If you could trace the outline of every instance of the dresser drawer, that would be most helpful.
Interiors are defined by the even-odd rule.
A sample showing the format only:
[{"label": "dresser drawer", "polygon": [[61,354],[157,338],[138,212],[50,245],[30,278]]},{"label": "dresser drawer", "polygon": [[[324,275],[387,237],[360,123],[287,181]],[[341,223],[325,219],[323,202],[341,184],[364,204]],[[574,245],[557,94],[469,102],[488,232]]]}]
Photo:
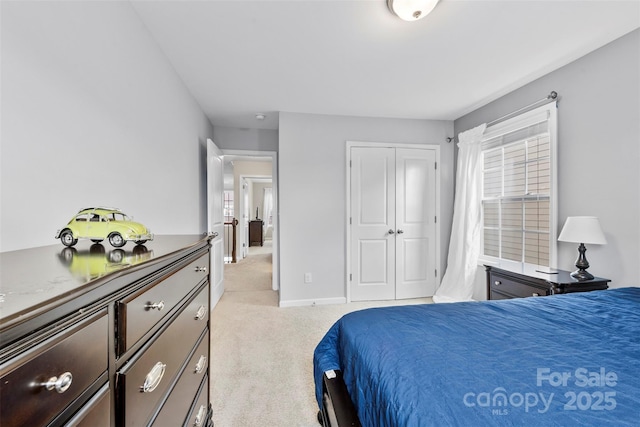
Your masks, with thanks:
[{"label": "dresser drawer", "polygon": [[117,352],[119,357],[172,310],[189,291],[207,277],[209,266],[209,253],[206,253],[175,273],[141,292],[136,293],[117,303],[118,319],[118,333],[119,339]]},{"label": "dresser drawer", "polygon": [[111,403],[109,385],[107,383],[68,423],[64,427],[110,427],[111,423]]},{"label": "dresser drawer", "polygon": [[185,427],[204,427],[209,425],[209,409],[208,378],[205,379],[200,386],[199,393],[192,407],[189,415],[186,421],[183,425]]},{"label": "dresser drawer", "polygon": [[513,298],[513,296],[500,293],[495,291],[491,291],[489,300],[496,300],[509,299]]},{"label": "dresser drawer", "polygon": [[45,425],[78,397],[106,371],[108,366],[108,321],[106,310],[101,313],[83,321],[26,352],[16,361],[11,361],[2,369],[0,381],[0,423],[1,427],[22,426],[32,427]]},{"label": "dresser drawer", "polygon": [[506,294],[512,297],[520,297],[543,296],[549,295],[549,289],[539,287],[526,283],[514,280],[508,277],[492,273],[490,287],[492,298],[493,299],[494,293]]},{"label": "dresser drawer", "polygon": [[195,296],[160,335],[147,348],[143,348],[131,361],[127,363],[117,375],[117,405],[122,418],[117,424],[135,427],[147,425],[154,411],[161,403],[176,375],[195,345],[202,332],[208,326],[209,308],[209,286],[207,285]]},{"label": "dresser drawer", "polygon": [[153,425],[154,427],[171,426],[181,426],[185,421],[193,402],[193,398],[196,394],[203,379],[207,375],[209,360],[209,332],[207,329],[201,337],[198,345],[167,400],[164,404],[157,418]]}]

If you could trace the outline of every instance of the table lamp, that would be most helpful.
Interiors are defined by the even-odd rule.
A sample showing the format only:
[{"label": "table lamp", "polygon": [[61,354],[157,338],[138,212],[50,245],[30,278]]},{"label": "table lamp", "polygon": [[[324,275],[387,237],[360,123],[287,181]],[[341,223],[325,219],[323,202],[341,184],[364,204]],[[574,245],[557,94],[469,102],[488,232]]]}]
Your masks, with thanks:
[{"label": "table lamp", "polygon": [[591,280],[595,277],[585,270],[590,267],[585,255],[586,249],[585,244],[606,244],[606,240],[597,217],[583,216],[577,216],[573,217],[567,217],[565,224],[558,238],[559,241],[579,243],[578,249],[579,255],[575,265],[579,269],[571,273],[571,277],[579,281]]}]

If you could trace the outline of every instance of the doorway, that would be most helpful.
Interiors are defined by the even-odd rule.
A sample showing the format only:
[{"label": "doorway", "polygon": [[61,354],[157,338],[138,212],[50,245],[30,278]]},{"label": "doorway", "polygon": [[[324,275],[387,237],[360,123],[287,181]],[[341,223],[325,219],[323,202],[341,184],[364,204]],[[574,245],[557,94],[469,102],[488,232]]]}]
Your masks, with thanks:
[{"label": "doorway", "polygon": [[439,156],[439,147],[426,145],[357,143],[350,143],[347,148],[348,170],[347,196],[348,222],[348,286],[347,293],[351,301],[404,299],[424,297],[433,295],[439,283],[439,228],[436,224],[439,213],[439,173],[437,167]]},{"label": "doorway", "polygon": [[[237,221],[236,236],[237,267],[242,268],[243,262],[253,254],[261,254],[270,253],[272,274],[271,281],[271,290],[279,290],[278,243],[277,156],[275,152],[260,152],[240,150],[223,150],[225,192],[230,192],[233,200],[233,216]],[[251,242],[249,228],[252,222],[259,221],[264,223],[261,231],[262,245]]]}]

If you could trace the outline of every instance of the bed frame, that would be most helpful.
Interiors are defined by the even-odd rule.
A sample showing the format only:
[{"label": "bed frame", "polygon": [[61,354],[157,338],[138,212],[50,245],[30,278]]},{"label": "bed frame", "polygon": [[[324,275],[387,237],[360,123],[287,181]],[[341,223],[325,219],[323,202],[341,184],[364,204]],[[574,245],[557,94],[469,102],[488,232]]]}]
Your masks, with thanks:
[{"label": "bed frame", "polygon": [[352,402],[342,376],[342,372],[338,370],[324,372],[323,378],[323,387],[322,410],[318,412],[318,421],[324,427],[362,427],[356,411],[355,407]]}]

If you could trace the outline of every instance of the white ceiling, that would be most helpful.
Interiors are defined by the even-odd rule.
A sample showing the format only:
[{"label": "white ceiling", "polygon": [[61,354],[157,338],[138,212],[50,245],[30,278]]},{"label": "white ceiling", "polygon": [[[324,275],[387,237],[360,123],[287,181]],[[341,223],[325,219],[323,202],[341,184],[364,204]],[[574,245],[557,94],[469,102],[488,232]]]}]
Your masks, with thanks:
[{"label": "white ceiling", "polygon": [[[635,29],[640,27],[640,0],[612,1],[441,0],[432,14],[417,22],[403,22],[388,11],[385,0],[257,0],[178,0],[166,1],[130,0],[138,14],[204,111],[215,126],[277,129],[279,111],[354,116],[453,120]],[[267,114],[266,121],[257,121],[254,115],[259,112]]]}]

